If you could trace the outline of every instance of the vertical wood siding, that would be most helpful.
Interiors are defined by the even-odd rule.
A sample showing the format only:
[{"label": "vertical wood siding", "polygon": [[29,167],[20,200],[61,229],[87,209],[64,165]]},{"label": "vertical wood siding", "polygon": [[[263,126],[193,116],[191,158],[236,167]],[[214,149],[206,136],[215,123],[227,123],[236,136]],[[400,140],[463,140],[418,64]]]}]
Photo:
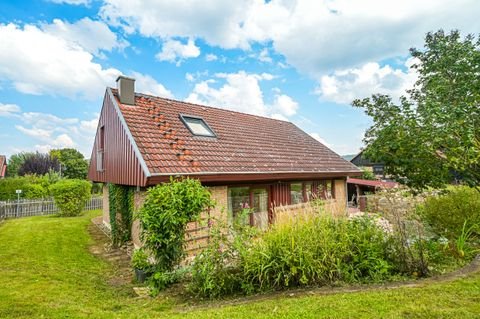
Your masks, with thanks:
[{"label": "vertical wood siding", "polygon": [[[90,180],[97,182],[108,182],[116,184],[138,186],[145,186],[147,179],[125,129],[122,124],[119,115],[115,109],[108,93],[105,96],[92,152],[88,176]],[[100,145],[100,128],[104,126],[104,167],[103,171],[97,171],[97,152]]]}]

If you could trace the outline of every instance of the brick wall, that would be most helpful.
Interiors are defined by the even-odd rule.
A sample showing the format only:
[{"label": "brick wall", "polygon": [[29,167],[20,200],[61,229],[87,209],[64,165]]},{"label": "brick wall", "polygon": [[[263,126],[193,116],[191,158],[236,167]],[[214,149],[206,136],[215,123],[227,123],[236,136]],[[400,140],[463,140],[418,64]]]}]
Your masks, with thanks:
[{"label": "brick wall", "polygon": [[[205,212],[201,214],[202,221],[189,223],[187,226],[187,232],[186,236],[187,244],[186,250],[189,256],[193,256],[208,244],[208,216],[226,221],[228,204],[227,190],[227,186],[216,186],[208,188],[212,195],[212,199],[216,201],[216,206],[209,211],[211,212]],[[142,245],[140,238],[140,224],[138,220],[134,220],[132,226],[132,242],[136,248],[140,248]],[[134,212],[137,212],[143,204],[145,199],[146,192],[134,192]]]}]

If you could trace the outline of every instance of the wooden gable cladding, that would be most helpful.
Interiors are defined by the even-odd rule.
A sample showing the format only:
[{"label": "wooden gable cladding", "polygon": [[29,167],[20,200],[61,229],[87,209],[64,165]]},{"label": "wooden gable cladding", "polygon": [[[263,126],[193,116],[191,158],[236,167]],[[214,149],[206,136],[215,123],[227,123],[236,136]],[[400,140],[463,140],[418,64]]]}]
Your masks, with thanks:
[{"label": "wooden gable cladding", "polygon": [[[113,183],[122,185],[143,186],[147,185],[147,179],[148,171],[142,165],[143,159],[139,156],[135,150],[136,146],[121,113],[111,92],[107,89],[105,96],[92,152],[88,176],[89,179],[95,182]],[[103,155],[103,163],[98,163],[102,161]]]}]

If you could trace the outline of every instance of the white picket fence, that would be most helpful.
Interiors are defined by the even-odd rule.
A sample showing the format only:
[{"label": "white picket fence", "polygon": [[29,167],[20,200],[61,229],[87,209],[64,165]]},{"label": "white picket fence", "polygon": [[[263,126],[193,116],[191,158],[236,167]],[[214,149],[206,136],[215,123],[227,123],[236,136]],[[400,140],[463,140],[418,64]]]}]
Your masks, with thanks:
[{"label": "white picket fence", "polygon": [[[56,214],[58,211],[53,199],[50,198],[46,199],[40,199],[36,200],[22,199],[18,201],[15,200],[11,201],[0,201],[0,220],[10,218],[18,218],[32,216],[36,216]],[[84,210],[91,210],[102,209],[103,205],[103,201],[102,197],[95,196],[91,198],[86,204]]]}]

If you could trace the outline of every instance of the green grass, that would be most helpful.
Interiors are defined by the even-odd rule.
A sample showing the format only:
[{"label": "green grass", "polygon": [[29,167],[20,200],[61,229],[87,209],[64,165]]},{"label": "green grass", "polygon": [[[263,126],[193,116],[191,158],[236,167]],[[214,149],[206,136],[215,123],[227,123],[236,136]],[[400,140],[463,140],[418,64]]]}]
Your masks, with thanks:
[{"label": "green grass", "polygon": [[39,217],[11,220],[0,225],[0,317],[13,318],[147,318],[174,318],[178,317],[195,318],[383,318],[478,318],[480,314],[480,273],[450,282],[425,284],[421,287],[386,290],[376,289],[360,292],[323,295],[314,291],[312,295],[295,292],[293,297],[283,294],[261,296],[261,300],[247,299],[235,305],[225,305],[225,302],[203,304],[201,308],[197,307],[189,308],[175,303],[174,299],[165,296],[155,299],[135,298],[132,294],[131,286],[113,287],[108,284],[108,278],[112,271],[111,265],[91,255],[88,248],[92,243],[87,231],[87,227],[95,213],[90,213],[80,217],[63,218],[51,217]]}]

